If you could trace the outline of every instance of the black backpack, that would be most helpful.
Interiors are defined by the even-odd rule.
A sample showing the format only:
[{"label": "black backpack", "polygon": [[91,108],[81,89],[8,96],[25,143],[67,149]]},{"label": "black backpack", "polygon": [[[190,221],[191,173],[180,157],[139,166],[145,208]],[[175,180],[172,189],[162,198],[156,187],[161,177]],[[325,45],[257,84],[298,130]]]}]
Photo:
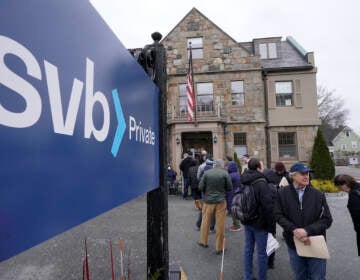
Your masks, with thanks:
[{"label": "black backpack", "polygon": [[258,204],[255,195],[253,187],[254,184],[260,181],[267,183],[266,178],[260,178],[252,182],[250,185],[242,184],[239,190],[234,195],[232,202],[231,213],[234,218],[240,220],[241,223],[246,224],[259,218]]}]

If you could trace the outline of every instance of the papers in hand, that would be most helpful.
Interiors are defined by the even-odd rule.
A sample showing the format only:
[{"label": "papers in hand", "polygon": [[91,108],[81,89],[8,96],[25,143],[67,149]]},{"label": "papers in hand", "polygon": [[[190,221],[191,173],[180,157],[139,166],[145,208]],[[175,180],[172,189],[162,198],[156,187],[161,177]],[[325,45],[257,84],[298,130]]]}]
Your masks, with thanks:
[{"label": "papers in hand", "polygon": [[323,235],[319,235],[317,236],[311,236],[309,237],[310,241],[310,245],[306,245],[301,241],[295,237],[294,238],[297,253],[299,256],[308,257],[318,258],[325,259],[329,259],[330,257],[326,243],[325,239]]},{"label": "papers in hand", "polygon": [[268,256],[272,254],[275,250],[279,248],[280,246],[279,242],[277,241],[271,233],[268,233],[267,246],[266,251]]},{"label": "papers in hand", "polygon": [[284,187],[288,185],[289,185],[289,183],[285,176],[284,175],[279,183],[279,187]]}]

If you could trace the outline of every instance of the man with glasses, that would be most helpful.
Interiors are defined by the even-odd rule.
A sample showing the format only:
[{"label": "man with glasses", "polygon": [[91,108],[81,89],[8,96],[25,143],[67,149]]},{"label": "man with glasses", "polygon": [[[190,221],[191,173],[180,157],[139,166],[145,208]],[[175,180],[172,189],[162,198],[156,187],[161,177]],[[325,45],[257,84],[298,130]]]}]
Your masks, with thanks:
[{"label": "man with glasses", "polygon": [[332,223],[332,217],[324,194],[310,185],[309,178],[309,173],[310,169],[302,162],[297,162],[291,166],[289,174],[293,182],[289,185],[279,190],[275,207],[275,216],[276,220],[283,229],[283,235],[287,244],[290,260],[291,267],[296,280],[316,279],[321,280],[326,279],[326,259],[306,257],[301,257],[297,254],[294,242],[295,237],[306,245],[310,244],[309,236],[323,235],[325,237],[326,231]]}]

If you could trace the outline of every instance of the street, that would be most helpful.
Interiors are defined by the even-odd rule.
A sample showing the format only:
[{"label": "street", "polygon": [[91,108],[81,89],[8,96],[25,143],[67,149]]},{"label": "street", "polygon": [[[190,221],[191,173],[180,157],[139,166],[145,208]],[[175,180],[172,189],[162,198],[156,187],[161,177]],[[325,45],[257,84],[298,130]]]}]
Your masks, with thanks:
[{"label": "street", "polygon": [[[130,279],[137,280],[146,280],[146,196],[143,195],[98,217],[55,237],[0,264],[0,280],[61,280],[82,279],[82,263],[84,255],[84,238],[87,237],[89,255],[90,279],[111,279],[111,267],[109,243],[112,239],[116,279],[119,279],[120,264],[119,237],[123,237],[124,245],[124,269],[130,268]],[[209,248],[203,248],[197,245],[200,233],[195,230],[195,223],[198,213],[195,209],[192,200],[184,200],[179,196],[169,196],[169,264],[180,264],[189,279],[193,280],[212,279],[219,279],[221,256],[215,255],[215,235],[210,233]],[[359,267],[359,259],[357,255],[355,233],[346,206],[348,195],[342,193],[326,195],[334,221],[327,233],[327,239],[331,258],[328,262],[327,271],[327,279],[331,280],[346,279],[358,279]],[[243,247],[243,232],[230,232],[226,230],[226,249],[224,261],[224,279],[242,279]],[[276,254],[275,269],[268,272],[268,279],[292,279],[286,246],[281,238],[281,228],[277,228],[277,239],[282,244]],[[360,169],[341,167],[336,173],[347,173],[360,177]],[[226,226],[231,226],[231,217],[226,218]]]}]

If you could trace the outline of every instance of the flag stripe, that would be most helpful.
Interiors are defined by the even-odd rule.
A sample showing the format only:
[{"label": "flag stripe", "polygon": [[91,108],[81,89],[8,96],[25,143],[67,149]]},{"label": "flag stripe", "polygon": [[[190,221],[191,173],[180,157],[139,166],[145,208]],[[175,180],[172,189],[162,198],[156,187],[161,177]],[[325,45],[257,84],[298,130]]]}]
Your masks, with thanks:
[{"label": "flag stripe", "polygon": [[187,83],[186,87],[187,93],[187,107],[188,117],[188,121],[193,121],[194,116],[195,100],[193,84],[192,77],[192,53],[191,48],[190,46],[189,57],[189,67],[187,73]]}]

